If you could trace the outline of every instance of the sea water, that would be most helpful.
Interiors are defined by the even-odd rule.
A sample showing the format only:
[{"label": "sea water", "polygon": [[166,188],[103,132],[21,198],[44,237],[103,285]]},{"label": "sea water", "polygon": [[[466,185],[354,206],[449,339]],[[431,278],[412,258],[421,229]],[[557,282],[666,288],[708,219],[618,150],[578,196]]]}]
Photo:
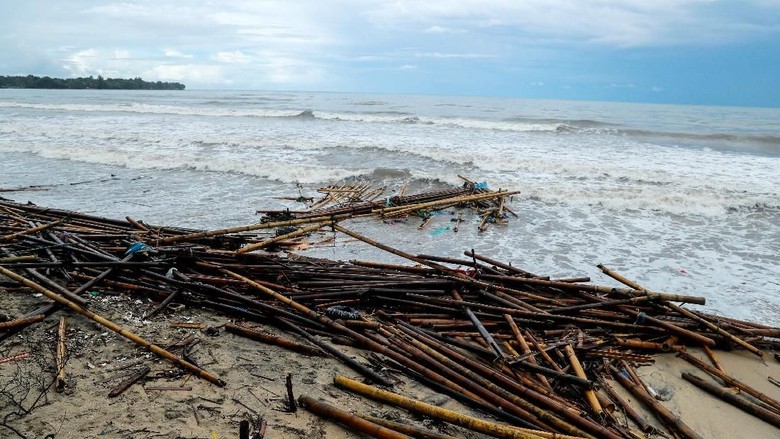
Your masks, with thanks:
[{"label": "sea water", "polygon": [[[367,181],[386,188],[389,196],[406,184],[412,193],[463,184],[460,175],[485,183],[492,189],[520,190],[508,206],[519,216],[505,225],[495,225],[478,234],[478,216],[467,212],[457,234],[452,211],[436,217],[426,229],[418,231],[419,219],[387,224],[374,219],[352,220],[343,225],[408,252],[458,257],[470,249],[539,274],[557,277],[590,276],[595,283],[618,286],[595,267],[600,262],[652,290],[707,297],[705,310],[780,326],[780,109],[689,106],[516,99],[512,98],[257,91],[206,91],[0,90],[0,190],[36,186],[41,190],[0,193],[8,199],[120,218],[128,216],[150,223],[208,229],[250,224],[259,220],[256,209],[301,208],[297,203],[273,197],[320,196],[315,189],[341,181]],[[364,244],[340,237],[332,244],[313,246],[303,254],[334,259],[400,260]]]}]

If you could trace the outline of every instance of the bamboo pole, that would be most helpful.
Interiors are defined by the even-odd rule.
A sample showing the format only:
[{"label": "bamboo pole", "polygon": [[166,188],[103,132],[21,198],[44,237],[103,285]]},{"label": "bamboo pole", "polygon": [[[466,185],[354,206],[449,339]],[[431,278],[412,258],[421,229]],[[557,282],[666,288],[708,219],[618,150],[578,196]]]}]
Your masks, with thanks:
[{"label": "bamboo pole", "polygon": [[316,231],[331,224],[331,222],[322,222],[292,232],[267,239],[261,242],[247,245],[236,251],[237,254],[241,254],[260,249],[268,246],[280,241],[304,235],[308,233]]},{"label": "bamboo pole", "polygon": [[19,318],[14,320],[9,321],[0,323],[0,330],[4,330],[12,328],[17,328],[23,326],[25,326],[45,320],[46,315],[42,314],[37,314],[32,316]]},{"label": "bamboo pole", "polygon": [[[445,355],[450,359],[448,363],[453,367],[464,371],[466,376],[492,390],[496,393],[534,413],[540,419],[548,422],[564,431],[577,432],[573,434],[585,437],[591,436],[583,430],[591,431],[604,438],[617,439],[617,435],[605,427],[594,422],[590,419],[582,416],[581,410],[572,407],[533,389],[510,379],[495,369],[490,368],[455,350],[439,342],[436,346],[436,351],[440,352],[437,356]],[[422,332],[408,324],[400,322],[400,327],[408,333],[413,334],[419,339],[427,341],[432,339]],[[500,386],[492,385],[485,379],[488,378],[502,385]],[[465,366],[475,372],[465,371]],[[562,423],[557,415],[566,420]],[[571,376],[577,380],[581,378]],[[549,411],[542,407],[546,407]]]},{"label": "bamboo pole", "polygon": [[393,217],[403,215],[416,210],[423,209],[451,204],[457,204],[483,200],[514,195],[520,193],[520,191],[505,191],[501,192],[497,192],[464,196],[455,197],[407,206],[397,207],[391,207],[377,210],[373,213],[383,217]]},{"label": "bamboo pole", "polygon": [[[523,353],[527,355],[533,353],[529,346],[511,315],[507,314],[503,314],[504,318],[510,327],[511,330],[519,344]],[[543,386],[549,390],[552,390],[552,387],[547,379],[544,375],[537,373],[536,376]],[[530,355],[527,361],[538,366],[538,363],[534,355]]]},{"label": "bamboo pole", "polygon": [[677,433],[688,439],[701,439],[703,438],[694,431],[675,415],[656,400],[649,396],[649,394],[622,374],[622,373],[612,366],[609,366],[618,382],[622,385],[632,394],[650,409],[660,420],[666,424]]},{"label": "bamboo pole", "polygon": [[720,363],[712,350],[712,349],[707,346],[703,346],[702,348],[705,353],[712,363],[714,367],[715,367],[724,374],[727,373]]},{"label": "bamboo pole", "polygon": [[65,390],[66,382],[65,366],[66,348],[65,342],[66,324],[66,317],[61,316],[59,321],[58,334],[56,349],[56,358],[57,374],[55,382],[55,390],[60,393]]},{"label": "bamboo pole", "polygon": [[[669,303],[667,299],[660,299],[667,301],[665,305],[678,313],[695,321],[703,325],[709,329],[719,334],[724,336],[743,347],[747,350],[760,357],[763,357],[763,352],[754,346],[728,332],[720,327],[693,313],[675,304]],[[624,284],[636,290],[645,292],[647,294],[656,294],[649,290],[609,269],[605,266],[599,263],[598,267],[606,274]]]},{"label": "bamboo pole", "polygon": [[636,423],[643,432],[648,433],[656,429],[648,423],[646,419],[636,411],[634,407],[625,401],[613,388],[602,381],[602,387],[606,392],[611,400],[630,418]]},{"label": "bamboo pole", "polygon": [[158,245],[165,245],[183,241],[188,241],[223,235],[279,227],[339,220],[350,218],[352,214],[343,214],[345,215],[325,216],[321,216],[284,221],[261,223],[250,225],[193,233],[165,238],[158,241]]},{"label": "bamboo pole", "polygon": [[[583,379],[587,379],[585,372],[571,345],[567,344],[564,348],[568,358],[575,373],[575,375]],[[604,412],[594,392],[591,388],[585,388],[584,393],[587,401],[593,411],[594,414],[600,418],[604,417]]]},{"label": "bamboo pole", "polygon": [[737,388],[747,393],[770,406],[775,410],[780,412],[780,401],[776,400],[746,384],[722,372],[716,368],[708,365],[692,355],[684,351],[677,353],[681,358],[698,367],[709,374],[722,380],[726,386]]},{"label": "bamboo pole", "polygon": [[682,372],[682,377],[696,386],[710,394],[726,402],[739,408],[744,411],[777,427],[780,427],[780,415],[769,410],[763,408],[739,396],[724,388],[705,381],[701,378],[687,372]]},{"label": "bamboo pole", "polygon": [[[432,418],[450,423],[499,438],[520,439],[541,439],[542,437],[532,431],[490,422],[429,404],[370,386],[361,383],[342,376],[336,375],[333,382],[338,386],[372,399],[428,416]],[[563,438],[559,434],[556,438]]]},{"label": "bamboo pole", "polygon": [[228,332],[246,337],[258,341],[281,347],[309,356],[324,356],[323,352],[316,348],[301,344],[295,341],[282,337],[273,335],[263,332],[254,330],[234,324],[229,323],[224,326]]},{"label": "bamboo pole", "polygon": [[12,240],[21,236],[27,235],[39,232],[56,226],[64,222],[65,218],[49,223],[34,227],[18,232],[1,236],[0,237],[0,242]]},{"label": "bamboo pole", "polygon": [[166,359],[185,368],[197,376],[205,379],[221,387],[227,384],[216,376],[193,364],[176,356],[164,349],[146,340],[110,321],[47,289],[1,266],[0,267],[0,273],[17,282],[35,290],[53,300],[81,314],[129,339],[137,344]]},{"label": "bamboo pole", "polygon": [[351,429],[364,433],[372,437],[383,439],[412,439],[412,436],[407,435],[392,429],[377,424],[357,415],[346,412],[322,401],[319,401],[305,395],[303,395],[298,398],[300,404],[306,409],[318,415],[327,417],[331,419],[335,420]]}]

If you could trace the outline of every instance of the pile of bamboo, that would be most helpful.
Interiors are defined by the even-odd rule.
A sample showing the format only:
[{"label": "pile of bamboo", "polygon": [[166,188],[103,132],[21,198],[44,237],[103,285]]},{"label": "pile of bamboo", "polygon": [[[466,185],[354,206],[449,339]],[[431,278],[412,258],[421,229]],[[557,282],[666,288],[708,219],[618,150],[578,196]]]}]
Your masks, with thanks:
[{"label": "pile of bamboo", "polygon": [[[394,379],[381,370],[396,370],[499,420],[491,422],[444,410],[339,376],[333,380],[338,387],[496,437],[550,438],[577,437],[629,438],[653,427],[612,389],[621,385],[649,408],[676,437],[700,437],[653,397],[633,368],[652,363],[655,352],[677,352],[704,372],[749,396],[736,396],[747,411],[780,427],[780,403],[728,376],[717,363],[715,349],[745,349],[760,357],[764,348],[778,349],[780,329],[695,311],[677,304],[704,304],[704,298],[648,290],[603,266],[602,271],[626,286],[621,288],[592,284],[588,278],[551,279],[468,250],[461,259],[409,254],[362,236],[341,224],[352,212],[287,219],[222,230],[198,231],[148,225],[132,219],[113,220],[0,200],[0,275],[0,290],[22,287],[46,295],[52,302],[0,324],[0,341],[63,307],[82,314],[202,378],[221,386],[231,383],[91,312],[83,295],[93,288],[152,298],[160,304],[145,316],[149,319],[173,302],[216,310],[235,320],[265,322],[295,335],[297,340],[270,336],[234,323],[225,327],[228,331],[305,354],[333,356],[377,386],[392,387]],[[287,258],[256,251],[265,240],[256,231],[305,224],[323,226],[411,261],[409,265],[392,265],[366,261],[339,262],[319,259]],[[303,407],[378,437],[437,437],[434,433],[406,430],[401,426],[344,412],[304,395],[300,400]],[[382,364],[364,365],[344,353],[339,344],[352,345],[373,352]],[[713,367],[686,353],[686,347],[703,347],[713,362]],[[693,375],[690,382],[710,384]]]},{"label": "pile of bamboo", "polygon": [[[478,212],[481,218],[478,230],[483,231],[492,223],[505,223],[507,215],[518,217],[510,208],[505,205],[506,198],[520,192],[499,190],[495,191],[487,189],[486,184],[477,182],[462,176],[457,176],[465,182],[459,187],[410,195],[406,195],[406,187],[401,188],[397,194],[380,199],[385,191],[385,187],[374,188],[369,183],[331,185],[317,191],[325,195],[317,200],[301,195],[297,197],[281,197],[284,199],[311,203],[307,210],[258,210],[257,213],[264,214],[262,222],[275,222],[296,219],[308,219],[322,217],[375,217],[384,220],[390,220],[414,216],[422,219],[421,229],[431,222],[434,212],[455,207],[463,208],[468,207]],[[455,227],[456,232],[462,217],[458,216]]]}]

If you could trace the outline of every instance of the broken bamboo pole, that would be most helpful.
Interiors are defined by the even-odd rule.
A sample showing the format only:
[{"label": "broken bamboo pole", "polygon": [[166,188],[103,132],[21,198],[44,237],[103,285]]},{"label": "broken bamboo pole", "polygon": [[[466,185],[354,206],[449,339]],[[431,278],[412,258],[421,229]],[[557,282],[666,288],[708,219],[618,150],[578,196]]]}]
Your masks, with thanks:
[{"label": "broken bamboo pole", "polygon": [[250,339],[277,346],[296,352],[309,356],[324,356],[324,353],[319,349],[299,343],[293,340],[244,327],[229,322],[225,327],[228,332],[246,337]]},{"label": "broken bamboo pole", "polygon": [[66,357],[66,346],[65,342],[66,326],[66,317],[62,316],[61,315],[58,327],[58,333],[56,349],[56,361],[57,373],[55,381],[55,390],[60,393],[64,391],[66,386],[66,375],[65,371]]},{"label": "broken bamboo pole", "polygon": [[739,390],[743,391],[770,406],[775,410],[780,412],[780,401],[776,400],[741,381],[736,379],[714,367],[710,366],[687,352],[681,350],[677,355],[707,373],[723,381],[726,386],[738,388]]},{"label": "broken bamboo pole", "polygon": [[[571,345],[567,344],[564,349],[567,356],[576,376],[583,379],[587,379],[585,372]],[[602,419],[604,415],[604,411],[595,394],[592,388],[586,388],[584,391],[585,397],[593,412],[599,419]]]},{"label": "broken bamboo pole", "polygon": [[643,389],[626,377],[618,370],[613,366],[609,365],[610,369],[613,373],[614,378],[635,397],[646,406],[665,424],[676,433],[687,439],[702,439],[702,437],[683,422],[682,420],[653,398]]}]

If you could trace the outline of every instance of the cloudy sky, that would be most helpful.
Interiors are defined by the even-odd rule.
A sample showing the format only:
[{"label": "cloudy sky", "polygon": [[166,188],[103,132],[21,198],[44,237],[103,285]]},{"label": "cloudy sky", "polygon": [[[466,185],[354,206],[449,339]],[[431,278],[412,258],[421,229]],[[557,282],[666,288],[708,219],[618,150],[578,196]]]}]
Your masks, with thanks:
[{"label": "cloudy sky", "polygon": [[4,0],[0,12],[0,74],[33,74],[66,77],[97,75],[183,82],[191,89],[214,88],[444,94],[761,106],[780,106],[780,0],[272,0],[174,1]]}]

